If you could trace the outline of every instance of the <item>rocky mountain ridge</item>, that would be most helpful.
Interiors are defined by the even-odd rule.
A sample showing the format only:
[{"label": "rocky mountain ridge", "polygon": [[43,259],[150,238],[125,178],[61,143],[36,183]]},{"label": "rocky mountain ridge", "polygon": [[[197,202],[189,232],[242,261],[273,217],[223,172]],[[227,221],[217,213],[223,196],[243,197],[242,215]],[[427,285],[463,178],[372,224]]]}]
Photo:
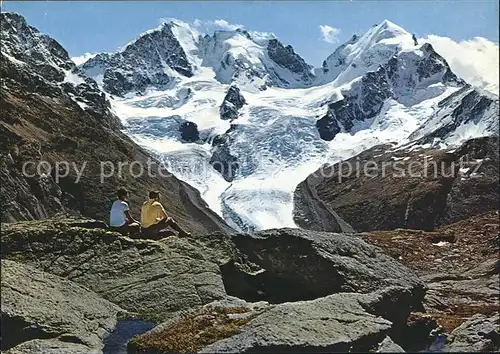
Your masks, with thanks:
[{"label": "rocky mountain ridge", "polygon": [[220,83],[229,84],[233,81],[242,84],[250,83],[263,90],[267,85],[279,87],[294,87],[298,85],[311,85],[315,77],[310,66],[296,53],[290,45],[285,46],[275,37],[266,38],[256,33],[251,34],[245,30],[225,31],[217,31],[212,35],[203,36],[194,28],[178,20],[171,20],[163,23],[158,28],[146,32],[130,43],[117,53],[100,53],[80,66],[90,77],[97,77],[105,91],[120,96],[130,93],[144,92],[147,87],[165,88],[172,87],[179,77],[189,78],[201,71],[203,66],[212,68]]}]

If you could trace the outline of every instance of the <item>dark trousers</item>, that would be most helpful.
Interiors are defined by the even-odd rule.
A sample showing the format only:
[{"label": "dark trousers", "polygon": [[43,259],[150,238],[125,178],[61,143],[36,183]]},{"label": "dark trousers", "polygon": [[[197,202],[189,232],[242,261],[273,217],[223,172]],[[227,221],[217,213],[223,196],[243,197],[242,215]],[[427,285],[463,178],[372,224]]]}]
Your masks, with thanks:
[{"label": "dark trousers", "polygon": [[123,235],[136,235],[140,233],[141,232],[140,225],[136,224],[137,225],[127,224],[127,223],[119,227],[110,227],[110,230],[118,232],[122,234]]},{"label": "dark trousers", "polygon": [[157,223],[150,226],[146,228],[143,227],[141,231],[143,235],[150,236],[154,236],[160,231],[169,226],[174,230],[180,233],[180,234],[184,234],[185,233],[175,221],[171,218],[166,218],[164,219],[163,219]]}]

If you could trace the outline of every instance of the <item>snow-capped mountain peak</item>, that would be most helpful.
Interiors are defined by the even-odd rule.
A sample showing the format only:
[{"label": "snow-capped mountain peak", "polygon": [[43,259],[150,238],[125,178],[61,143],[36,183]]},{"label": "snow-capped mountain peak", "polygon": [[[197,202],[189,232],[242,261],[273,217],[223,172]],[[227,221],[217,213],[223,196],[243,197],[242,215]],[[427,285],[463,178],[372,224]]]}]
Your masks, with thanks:
[{"label": "snow-capped mountain peak", "polygon": [[152,86],[167,88],[173,85],[179,77],[192,77],[196,72],[198,61],[198,49],[197,45],[199,33],[188,25],[180,21],[169,19],[156,28],[143,33],[136,39],[130,42],[119,51],[113,54],[105,53],[92,58],[81,66],[89,76],[93,77],[102,84],[103,88],[110,93],[121,96],[130,92],[141,92]]},{"label": "snow-capped mountain peak", "polygon": [[403,28],[386,19],[379,24],[375,26],[371,29],[366,32],[367,36],[371,37],[373,41],[378,42],[384,39],[392,38],[403,35],[408,35],[409,33]]},{"label": "snow-capped mountain peak", "polygon": [[202,36],[196,28],[178,20],[168,19],[156,28],[143,33],[137,38],[127,44],[115,54],[103,53],[81,65],[84,70],[102,84],[103,88],[110,93],[121,96],[129,93],[142,92],[148,88],[171,88],[180,77],[192,77],[204,67],[212,70],[217,80],[224,84],[234,83],[252,90],[262,90],[270,86],[287,88],[308,87],[314,83],[315,77],[310,66],[293,49],[290,45],[283,45],[272,33],[252,32],[241,29],[229,31],[216,31],[211,35]]},{"label": "snow-capped mountain peak", "polygon": [[338,48],[323,62],[322,71],[319,72],[318,79],[320,84],[334,81],[339,86],[346,83],[371,71],[376,71],[379,65],[383,65],[393,56],[397,53],[404,50],[414,50],[416,47],[411,34],[401,27],[387,20],[385,20],[379,24],[372,27],[361,36],[354,35],[345,43]]},{"label": "snow-capped mountain peak", "polygon": [[[146,31],[142,33],[135,39],[131,41],[122,47],[119,52],[125,51],[129,46],[133,46],[138,41],[143,40],[143,36],[147,38],[153,35],[153,40],[165,40],[167,37],[174,36],[177,40],[188,52],[197,46],[198,39],[201,35],[196,28],[180,20],[172,18],[168,18],[162,20],[160,25],[155,28]],[[158,36],[155,34],[162,34]]]},{"label": "snow-capped mountain peak", "polygon": [[212,67],[219,82],[226,84],[234,82],[241,86],[265,89],[266,86],[272,86],[289,88],[310,86],[314,78],[311,67],[296,53],[290,45],[285,46],[272,35],[253,32],[252,34],[244,30],[238,29],[234,31],[216,31],[213,36],[205,36],[200,44],[201,52],[203,59],[202,65]]}]

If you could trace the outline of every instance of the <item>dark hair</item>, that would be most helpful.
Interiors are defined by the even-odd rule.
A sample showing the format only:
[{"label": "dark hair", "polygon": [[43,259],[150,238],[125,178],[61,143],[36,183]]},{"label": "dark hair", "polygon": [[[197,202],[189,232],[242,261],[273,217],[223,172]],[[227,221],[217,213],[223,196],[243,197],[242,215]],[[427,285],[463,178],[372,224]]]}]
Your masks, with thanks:
[{"label": "dark hair", "polygon": [[127,196],[128,192],[127,188],[121,187],[117,190],[117,194],[118,198],[119,198]]},{"label": "dark hair", "polygon": [[149,198],[152,199],[158,198],[160,194],[160,192],[156,190],[153,190],[149,192]]}]

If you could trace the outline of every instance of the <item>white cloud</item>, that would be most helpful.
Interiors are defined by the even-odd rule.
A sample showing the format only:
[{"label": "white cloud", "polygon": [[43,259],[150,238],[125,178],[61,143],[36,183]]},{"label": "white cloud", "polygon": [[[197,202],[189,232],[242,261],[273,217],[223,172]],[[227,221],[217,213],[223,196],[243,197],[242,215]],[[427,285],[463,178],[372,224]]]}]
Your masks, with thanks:
[{"label": "white cloud", "polygon": [[73,62],[77,65],[83,64],[83,63],[92,58],[96,56],[99,53],[86,53],[82,55],[74,57],[71,58]]},{"label": "white cloud", "polygon": [[231,30],[235,30],[239,28],[243,28],[243,25],[239,24],[229,24],[226,20],[220,19],[214,21],[215,25],[216,25],[224,29]]},{"label": "white cloud", "polygon": [[227,21],[223,19],[213,20],[202,20],[196,19],[193,23],[194,26],[202,29],[206,31],[211,31],[219,29],[226,30],[230,30],[232,31],[238,29],[243,29],[244,27],[243,25],[239,24],[231,24]]},{"label": "white cloud", "polygon": [[482,37],[476,37],[471,40],[465,40],[458,43],[450,38],[434,35],[430,35],[425,38],[419,40],[419,42],[429,42],[439,54],[446,59],[454,73],[469,83],[498,94],[499,92],[499,45]]},{"label": "white cloud", "polygon": [[341,30],[337,28],[332,27],[328,25],[321,25],[319,26],[322,36],[322,40],[328,43],[333,43],[331,44],[338,42],[338,35],[340,34]]}]

